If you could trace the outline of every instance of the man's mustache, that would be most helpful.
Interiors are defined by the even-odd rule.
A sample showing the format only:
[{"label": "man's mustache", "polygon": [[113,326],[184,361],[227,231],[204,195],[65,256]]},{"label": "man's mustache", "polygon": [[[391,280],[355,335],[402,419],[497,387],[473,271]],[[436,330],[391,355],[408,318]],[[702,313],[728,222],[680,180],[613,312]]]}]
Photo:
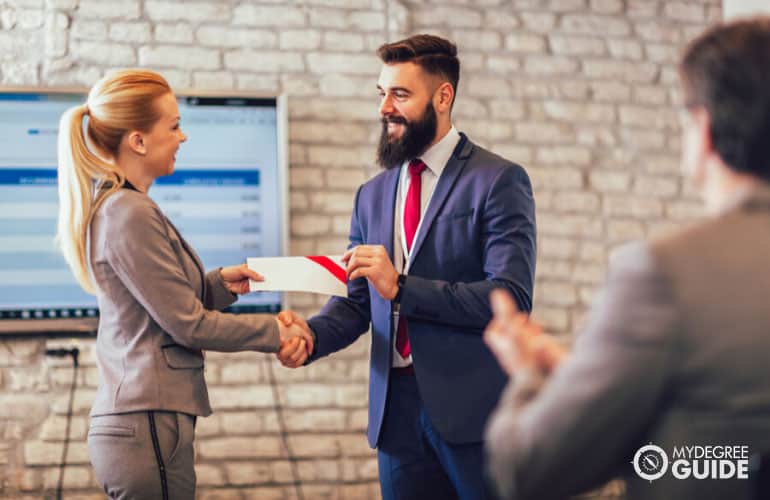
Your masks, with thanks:
[{"label": "man's mustache", "polygon": [[396,124],[401,124],[406,125],[407,123],[406,119],[404,117],[398,116],[392,116],[388,117],[383,117],[381,120],[383,124],[393,123]]}]

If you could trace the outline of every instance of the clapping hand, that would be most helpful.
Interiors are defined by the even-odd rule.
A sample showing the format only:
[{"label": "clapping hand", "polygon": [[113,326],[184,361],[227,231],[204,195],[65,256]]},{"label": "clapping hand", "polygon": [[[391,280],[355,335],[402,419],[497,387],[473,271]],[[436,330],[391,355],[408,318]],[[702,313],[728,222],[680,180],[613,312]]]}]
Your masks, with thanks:
[{"label": "clapping hand", "polygon": [[220,268],[220,274],[226,288],[233,294],[244,294],[250,292],[249,280],[260,281],[264,280],[263,276],[249,268],[246,263],[239,265]]},{"label": "clapping hand", "polygon": [[280,362],[285,366],[291,368],[296,368],[303,365],[314,350],[314,343],[313,336],[307,323],[303,318],[292,311],[282,311],[277,317],[279,327],[288,332],[296,332],[293,337],[289,337],[285,342],[283,335],[281,338],[281,346],[277,356]]},{"label": "clapping hand", "polygon": [[566,354],[564,348],[550,335],[543,333],[541,326],[531,321],[528,315],[518,311],[515,303],[509,294],[501,290],[494,290],[490,298],[494,316],[484,332],[484,339],[502,367],[510,375],[520,369],[533,369],[547,375],[551,373],[561,361]]}]

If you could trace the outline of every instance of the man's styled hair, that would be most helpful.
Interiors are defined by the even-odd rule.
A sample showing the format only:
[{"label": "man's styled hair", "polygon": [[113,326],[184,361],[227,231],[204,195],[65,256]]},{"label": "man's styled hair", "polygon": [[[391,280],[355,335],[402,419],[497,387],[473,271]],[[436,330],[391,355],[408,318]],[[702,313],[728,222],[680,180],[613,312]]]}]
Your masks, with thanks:
[{"label": "man's styled hair", "polygon": [[460,70],[460,63],[457,57],[457,48],[455,44],[441,37],[425,34],[419,34],[396,42],[383,44],[376,52],[384,64],[388,64],[410,62],[415,63],[428,73],[439,76],[445,79],[451,84],[456,96]]},{"label": "man's styled hair", "polygon": [[704,107],[710,118],[710,134],[714,149],[731,170],[753,175],[770,182],[770,17],[758,17],[718,25],[706,31],[688,45],[681,60],[679,69],[682,82],[684,103],[687,108]]}]

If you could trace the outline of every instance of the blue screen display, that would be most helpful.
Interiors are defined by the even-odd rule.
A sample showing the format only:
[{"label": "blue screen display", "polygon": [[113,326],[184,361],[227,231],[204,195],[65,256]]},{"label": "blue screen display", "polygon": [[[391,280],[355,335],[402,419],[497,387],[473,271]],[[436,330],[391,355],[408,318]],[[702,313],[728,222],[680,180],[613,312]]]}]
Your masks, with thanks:
[{"label": "blue screen display", "polygon": [[[175,172],[170,176],[157,179],[149,193],[199,255],[207,269],[243,263],[247,257],[284,255],[285,174],[280,156],[277,99],[189,97],[179,97],[181,127],[189,138],[178,151]],[[85,95],[50,93],[0,93],[0,319],[29,319],[98,316],[95,298],[82,291],[54,245],[57,218],[56,151],[59,118],[66,109],[85,101]],[[282,298],[277,292],[263,292],[243,295],[231,309],[236,312],[275,312],[280,310]]]}]

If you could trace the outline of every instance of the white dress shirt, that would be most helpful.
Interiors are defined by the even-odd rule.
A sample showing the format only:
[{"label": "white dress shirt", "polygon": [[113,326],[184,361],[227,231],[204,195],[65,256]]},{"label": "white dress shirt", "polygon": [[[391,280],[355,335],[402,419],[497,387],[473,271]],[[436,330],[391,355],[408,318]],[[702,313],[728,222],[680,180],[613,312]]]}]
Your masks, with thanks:
[{"label": "white dress shirt", "polygon": [[[460,140],[460,135],[453,125],[445,136],[419,157],[428,167],[421,173],[420,221],[414,236],[413,245],[417,240],[421,230],[423,217],[429,204],[437,182],[457,145]],[[408,274],[409,266],[409,252],[407,251],[403,220],[403,215],[410,179],[408,166],[411,161],[405,161],[400,168],[400,176],[396,202],[396,210],[394,220],[394,249],[393,253],[395,269],[401,274]],[[396,335],[398,324],[398,304],[394,304],[393,325],[393,367],[404,367],[412,364],[412,358],[411,353],[407,358],[403,358],[395,347]]]}]

